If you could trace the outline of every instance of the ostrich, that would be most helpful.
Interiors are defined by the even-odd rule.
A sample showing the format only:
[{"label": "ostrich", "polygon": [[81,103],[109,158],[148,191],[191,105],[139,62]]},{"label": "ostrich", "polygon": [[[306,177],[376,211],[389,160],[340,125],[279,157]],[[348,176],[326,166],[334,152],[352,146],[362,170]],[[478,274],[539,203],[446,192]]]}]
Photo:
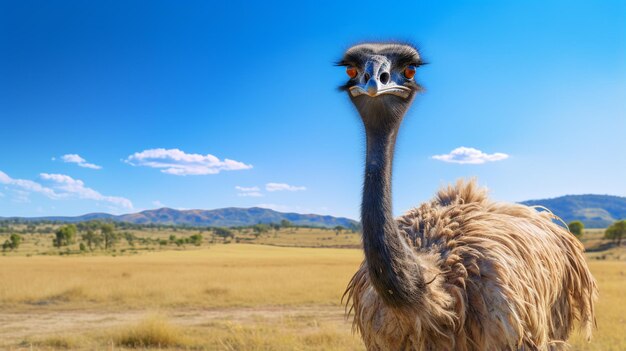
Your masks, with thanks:
[{"label": "ostrich", "polygon": [[353,326],[361,335],[368,350],[460,350],[464,351],[521,350],[560,350],[567,347],[566,341],[577,320],[589,340],[595,322],[594,309],[597,287],[584,259],[582,246],[574,236],[553,221],[557,218],[549,212],[517,204],[497,203],[489,200],[484,189],[478,187],[474,181],[460,181],[439,191],[433,200],[409,211],[395,220],[392,215],[391,184],[394,147],[400,124],[414,97],[422,89],[415,79],[416,69],[423,63],[417,50],[409,45],[393,43],[370,43],[352,46],[337,65],[345,66],[350,80],[339,89],[347,92],[362,120],[366,134],[366,160],[361,213],[365,259],[345,291],[348,313],[354,312]]}]

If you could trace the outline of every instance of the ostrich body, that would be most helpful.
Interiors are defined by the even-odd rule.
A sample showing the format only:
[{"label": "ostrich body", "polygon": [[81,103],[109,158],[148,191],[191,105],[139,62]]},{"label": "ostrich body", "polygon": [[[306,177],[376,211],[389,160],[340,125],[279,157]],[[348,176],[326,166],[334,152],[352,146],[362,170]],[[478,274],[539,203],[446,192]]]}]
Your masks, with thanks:
[{"label": "ostrich body", "polygon": [[346,91],[361,116],[366,132],[366,164],[361,214],[365,260],[350,282],[345,293],[350,310],[354,311],[354,326],[359,331],[368,350],[461,350],[465,351],[526,350],[563,350],[577,319],[589,339],[595,319],[593,310],[598,289],[584,259],[582,246],[574,236],[553,221],[555,217],[549,212],[517,204],[496,203],[489,200],[485,191],[472,182],[459,181],[456,185],[440,190],[433,200],[413,209],[396,219],[392,217],[391,180],[395,140],[402,120],[420,86],[414,80],[415,71],[422,63],[418,50],[408,45],[375,43],[357,45],[348,50],[339,64],[346,67],[350,80],[339,89]]}]

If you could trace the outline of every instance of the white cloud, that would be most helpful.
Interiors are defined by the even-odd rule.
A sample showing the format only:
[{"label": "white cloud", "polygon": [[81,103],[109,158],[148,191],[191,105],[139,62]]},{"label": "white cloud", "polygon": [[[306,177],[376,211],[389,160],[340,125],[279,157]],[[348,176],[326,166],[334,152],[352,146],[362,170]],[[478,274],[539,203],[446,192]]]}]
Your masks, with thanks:
[{"label": "white cloud", "polygon": [[451,163],[468,164],[482,164],[488,162],[492,162],[507,159],[509,155],[502,153],[498,153],[488,154],[481,151],[477,149],[469,147],[458,147],[450,152],[449,154],[437,155],[432,156],[432,158],[438,160]]},{"label": "white cloud", "polygon": [[[77,154],[67,154],[62,156],[61,155],[61,160],[66,163],[74,163],[81,167],[86,168],[95,169],[97,170],[102,168],[103,167],[90,163],[89,163],[83,158]],[[52,160],[54,161],[55,159],[53,156]]]},{"label": "white cloud", "polygon": [[161,208],[166,207],[163,203],[158,200],[154,200],[156,201],[152,201],[152,205],[158,208]]},{"label": "white cloud", "polygon": [[159,168],[164,173],[183,176],[186,175],[201,175],[216,174],[222,171],[251,169],[252,166],[241,162],[228,159],[221,160],[210,154],[203,155],[199,154],[188,154],[178,149],[168,149],[159,148],[155,149],[150,149],[135,153],[131,155],[124,161],[134,166],[144,166],[154,168]]},{"label": "white cloud", "polygon": [[302,186],[295,186],[284,183],[267,183],[265,189],[270,192],[279,191],[302,191],[306,190],[306,187]]},{"label": "white cloud", "polygon": [[106,196],[93,189],[86,187],[83,181],[61,174],[55,174],[41,173],[40,177],[45,180],[48,180],[54,183],[54,189],[63,194],[69,196],[76,196],[83,199],[88,199],[107,202],[120,207],[131,209],[133,208],[132,202],[126,198],[115,196]]},{"label": "white cloud", "polygon": [[235,188],[238,192],[237,195],[241,197],[261,197],[264,195],[260,192],[260,188],[256,186],[250,187],[235,186]]},{"label": "white cloud", "polygon": [[28,193],[33,192],[40,193],[52,199],[56,199],[62,197],[60,194],[58,194],[53,190],[51,188],[45,187],[38,183],[30,180],[20,179],[16,179],[12,178],[5,173],[0,170],[0,183],[11,186],[26,192],[26,195],[22,192],[20,196],[23,199]]}]

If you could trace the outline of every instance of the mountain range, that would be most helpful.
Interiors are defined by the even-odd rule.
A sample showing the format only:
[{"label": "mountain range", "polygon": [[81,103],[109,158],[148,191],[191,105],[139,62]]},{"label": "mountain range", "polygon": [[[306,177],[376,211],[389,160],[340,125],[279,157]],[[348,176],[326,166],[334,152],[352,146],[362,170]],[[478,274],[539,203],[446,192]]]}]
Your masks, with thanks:
[{"label": "mountain range", "polygon": [[[254,225],[260,223],[279,223],[286,220],[296,225],[302,225],[324,227],[342,226],[348,228],[358,227],[359,223],[349,218],[328,216],[313,214],[285,213],[259,207],[245,208],[231,208],[210,210],[179,210],[168,208],[163,208],[143,211],[138,213],[119,215],[114,215],[106,213],[92,213],[74,217],[50,216],[51,217],[7,218],[0,217],[0,219],[17,219],[27,221],[37,221],[42,220],[66,222],[76,222],[92,220],[107,220],[140,224],[184,225],[193,226],[222,226],[226,227]],[[555,198],[525,201],[521,204],[533,206],[544,206],[568,223],[574,220],[581,220],[587,228],[604,228],[617,220],[626,219],[626,197],[622,197],[606,195],[568,195]]]},{"label": "mountain range", "polygon": [[150,224],[175,225],[225,227],[246,226],[262,223],[279,223],[284,219],[295,225],[307,226],[330,227],[340,226],[351,228],[358,226],[358,222],[348,218],[313,214],[285,213],[265,208],[254,207],[250,208],[236,208],[232,207],[212,210],[179,210],[168,208],[163,208],[122,215],[114,215],[106,213],[93,213],[72,217],[63,216],[31,217],[26,218],[20,217],[4,218],[0,216],[0,219],[16,219],[28,221],[46,221],[77,222],[93,220],[107,220],[119,222],[127,222],[137,224]]},{"label": "mountain range", "polygon": [[626,219],[626,197],[613,196],[609,195],[597,195],[590,194],[586,195],[569,195],[548,199],[523,201],[522,204],[533,206],[542,206],[547,208],[562,219],[567,223],[576,220],[582,221],[587,228],[604,228],[618,220]]}]

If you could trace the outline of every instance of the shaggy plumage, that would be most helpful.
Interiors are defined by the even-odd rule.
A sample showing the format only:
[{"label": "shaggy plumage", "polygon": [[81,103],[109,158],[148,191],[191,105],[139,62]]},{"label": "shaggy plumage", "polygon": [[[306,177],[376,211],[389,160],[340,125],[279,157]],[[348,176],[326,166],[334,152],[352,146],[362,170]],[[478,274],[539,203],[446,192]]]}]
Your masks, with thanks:
[{"label": "shaggy plumage", "polygon": [[580,242],[564,228],[555,223],[556,217],[549,212],[521,205],[492,202],[474,182],[464,183],[440,191],[434,200],[410,211],[398,219],[393,218],[391,195],[392,168],[395,143],[404,116],[421,87],[415,80],[416,71],[422,62],[419,52],[411,45],[392,43],[369,43],[355,46],[347,50],[339,64],[345,66],[350,79],[340,89],[346,91],[361,117],[366,132],[366,158],[361,215],[365,261],[350,282],[346,292],[349,309],[355,311],[354,325],[361,334],[368,350],[469,351],[559,350],[564,348],[577,319],[589,338],[594,321],[594,303],[597,293],[596,284],[587,267]]},{"label": "shaggy plumage", "polygon": [[594,322],[594,303],[597,293],[597,288],[585,262],[582,245],[572,234],[554,222],[555,216],[551,213],[522,205],[492,202],[487,197],[484,189],[479,189],[473,181],[466,183],[460,180],[456,186],[441,190],[433,200],[409,211],[397,219],[398,227],[405,241],[414,251],[428,285],[418,305],[398,308],[388,307],[371,284],[366,261],[351,280],[346,291],[347,301],[354,313],[354,326],[362,335],[368,350],[477,350],[562,350],[577,319],[589,339]]}]

